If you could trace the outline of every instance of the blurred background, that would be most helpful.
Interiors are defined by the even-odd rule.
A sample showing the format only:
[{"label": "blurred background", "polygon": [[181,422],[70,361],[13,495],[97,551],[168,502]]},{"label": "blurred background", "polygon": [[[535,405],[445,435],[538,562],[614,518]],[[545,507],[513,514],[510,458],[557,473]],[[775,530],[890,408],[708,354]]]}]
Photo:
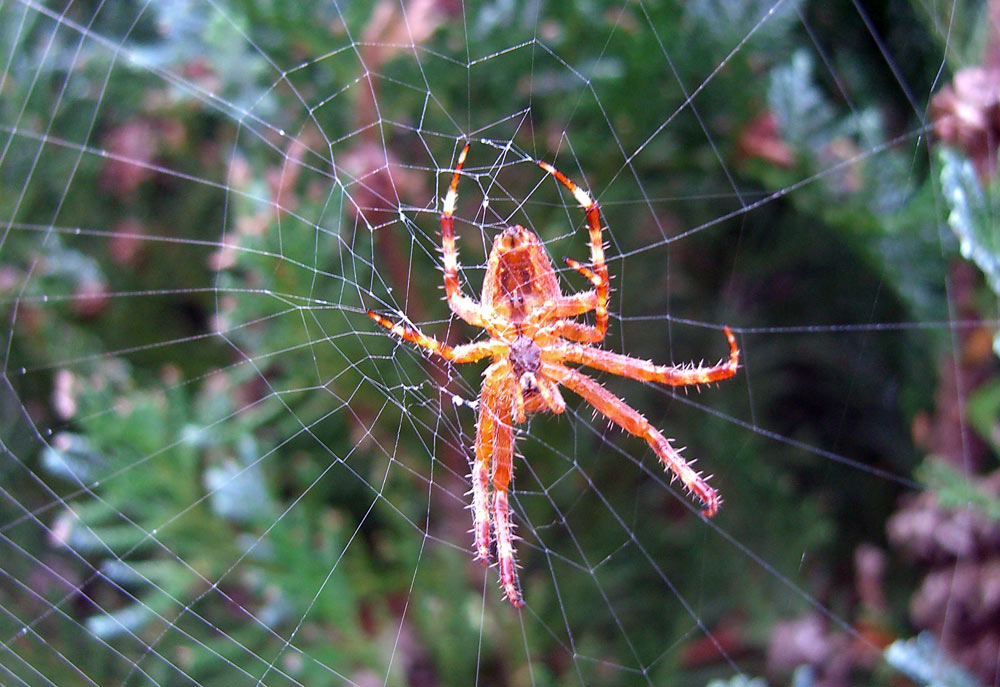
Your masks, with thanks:
[{"label": "blurred background", "polygon": [[[1000,685],[1000,427],[996,332],[1000,250],[995,201],[1000,114],[1000,2],[721,0],[558,3],[512,0],[41,2],[0,1],[0,302],[4,311],[0,422],[0,682],[11,685],[817,685]],[[473,562],[468,478],[482,365],[453,366],[394,339],[365,316],[368,308],[407,320],[453,345],[483,336],[451,316],[442,298],[438,217],[459,149],[473,140],[455,215],[464,293],[479,297],[489,244],[502,227],[519,222],[542,237],[567,294],[587,286],[561,259],[588,259],[583,211],[533,160],[551,161],[601,202],[613,289],[608,349],[665,363],[713,362],[727,354],[722,324],[735,330],[743,355],[736,379],[687,393],[596,374],[700,463],[725,501],[711,522],[669,479],[646,444],[611,427],[574,396],[564,416],[536,415],[517,429],[513,508],[525,609],[504,603],[495,571]]]}]

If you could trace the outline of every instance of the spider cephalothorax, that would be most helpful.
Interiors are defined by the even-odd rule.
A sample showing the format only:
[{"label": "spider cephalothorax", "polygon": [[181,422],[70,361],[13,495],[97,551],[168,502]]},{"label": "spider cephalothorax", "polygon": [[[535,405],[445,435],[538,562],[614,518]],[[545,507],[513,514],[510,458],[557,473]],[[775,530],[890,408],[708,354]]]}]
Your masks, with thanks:
[{"label": "spider cephalothorax", "polygon": [[[473,471],[474,541],[478,557],[485,565],[489,559],[491,522],[495,533],[500,580],[507,599],[517,608],[523,605],[517,578],[507,492],[512,473],[513,423],[523,423],[528,413],[547,409],[558,414],[566,409],[559,385],[570,389],[623,429],[647,441],[666,468],[705,504],[703,515],[713,517],[721,502],[719,496],[644,417],[591,378],[563,363],[575,363],[625,377],[677,386],[705,384],[733,377],[738,369],[739,352],[735,338],[728,327],[723,328],[729,347],[729,358],[713,366],[665,366],[594,347],[607,333],[609,278],[605,261],[599,207],[589,194],[548,163],[536,163],[571,191],[586,213],[590,239],[591,263],[589,267],[567,258],[567,264],[588,279],[592,288],[572,295],[562,295],[554,268],[538,236],[519,225],[508,227],[496,236],[489,254],[481,299],[478,303],[460,292],[453,215],[457,200],[457,186],[470,144],[466,144],[459,156],[443,206],[441,221],[445,289],[450,307],[463,320],[488,332],[489,339],[452,348],[416,330],[368,311],[370,317],[399,336],[456,363],[474,362],[489,357],[494,361],[486,368],[480,396]],[[574,318],[594,311],[593,326]],[[488,494],[491,481],[493,488],[492,505]]]}]

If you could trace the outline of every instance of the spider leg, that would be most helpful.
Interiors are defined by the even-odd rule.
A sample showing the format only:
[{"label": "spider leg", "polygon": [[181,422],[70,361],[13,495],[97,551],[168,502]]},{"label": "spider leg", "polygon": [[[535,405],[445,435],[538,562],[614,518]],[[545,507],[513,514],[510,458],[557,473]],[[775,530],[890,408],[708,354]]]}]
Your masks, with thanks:
[{"label": "spider leg", "polygon": [[[733,377],[737,372],[739,360],[739,350],[735,337],[729,328],[725,326],[724,331],[730,350],[729,358],[713,366],[694,366],[690,367],[658,365],[646,360],[638,359],[604,350],[565,342],[557,348],[559,360],[582,364],[617,375],[635,379],[656,382],[674,386],[682,386],[702,384],[719,381]],[[567,338],[573,338],[564,332],[559,332]]]},{"label": "spider leg", "polygon": [[602,280],[600,276],[591,269],[575,260],[567,257],[563,259],[568,266],[581,274],[590,281],[595,288],[599,288],[601,286]]},{"label": "spider leg", "polygon": [[584,314],[597,309],[599,300],[598,292],[601,282],[600,276],[589,268],[570,258],[565,258],[565,262],[588,279],[597,288],[566,296],[559,296],[532,311],[527,318],[527,324],[544,324],[553,319],[563,320],[542,327],[542,333],[553,333],[573,340],[591,343],[598,342],[604,338],[604,333],[597,327],[561,319]]},{"label": "spider leg", "polygon": [[[551,334],[572,340],[587,343],[597,343],[605,337],[606,329],[571,320],[563,319],[587,313],[598,308],[601,277],[591,269],[570,258],[564,258],[566,264],[582,274],[597,288],[567,296],[560,296],[556,299],[547,302],[532,312],[527,319],[528,324],[543,324],[539,331],[541,335]],[[550,324],[544,324],[553,319],[559,320]]]},{"label": "spider leg", "polygon": [[551,165],[540,160],[536,163],[545,171],[553,176],[568,189],[572,192],[575,198],[585,211],[590,233],[591,267],[587,268],[574,261],[569,265],[583,274],[594,284],[597,297],[595,305],[595,331],[601,335],[594,340],[602,340],[606,334],[608,325],[608,315],[609,277],[605,259],[599,205],[591,198],[589,194]]},{"label": "spider leg", "polygon": [[516,383],[513,394],[513,411],[514,421],[519,424],[526,422],[526,413],[524,392],[526,384],[532,383],[534,379],[534,374],[526,371]]},{"label": "spider leg", "polygon": [[461,171],[471,144],[466,143],[460,154],[447,192],[443,201],[443,211],[440,217],[444,271],[444,283],[449,305],[453,312],[473,326],[483,327],[485,319],[482,306],[470,298],[461,293],[458,278],[458,262],[454,231],[454,213],[457,202],[457,189]]},{"label": "spider leg", "polygon": [[498,345],[492,341],[485,341],[452,347],[424,334],[418,330],[398,322],[394,322],[370,310],[366,312],[370,318],[404,340],[414,343],[455,363],[462,363],[475,362],[496,353],[498,349]]},{"label": "spider leg", "polygon": [[554,414],[560,414],[565,411],[565,402],[556,385],[550,380],[542,376],[529,371],[522,374],[514,391],[513,407],[514,411],[514,421],[519,424],[525,422],[527,412],[539,409],[537,404],[527,408],[524,393],[527,389],[534,389],[541,398],[541,402]]},{"label": "spider leg", "polygon": [[588,343],[596,343],[602,340],[604,337],[600,330],[593,326],[570,320],[561,320],[551,325],[551,331],[555,334],[566,339]]},{"label": "spider leg", "polygon": [[[498,564],[500,581],[507,599],[514,607],[520,608],[524,605],[520,590],[515,558],[513,528],[510,517],[508,498],[508,488],[512,472],[513,446],[513,429],[511,424],[510,401],[505,402],[501,392],[494,408],[495,414],[493,452],[493,517],[496,535]],[[497,380],[498,386],[504,380]]]},{"label": "spider leg", "polygon": [[497,535],[497,541],[498,563],[500,571],[500,581],[507,599],[515,608],[522,608],[524,604],[520,590],[520,586],[514,552],[512,528],[509,515],[508,494],[506,489],[495,488],[493,508]]},{"label": "spider leg", "polygon": [[489,560],[490,526],[491,521],[488,489],[491,460],[494,450],[496,433],[497,415],[499,408],[498,392],[502,389],[504,378],[509,372],[509,365],[504,361],[500,361],[487,368],[480,398],[475,445],[475,460],[472,472],[474,527],[474,544],[477,552],[476,559],[487,565]]},{"label": "spider leg", "polygon": [[708,485],[705,479],[690,466],[670,444],[668,440],[640,413],[615,396],[596,381],[575,370],[553,363],[543,363],[543,373],[576,393],[609,419],[630,433],[646,440],[668,470],[706,505],[702,513],[706,518],[715,515],[721,502],[718,493]]},{"label": "spider leg", "polygon": [[[551,321],[555,319],[561,321],[565,318],[576,316],[592,311],[596,306],[597,295],[594,289],[570,295],[561,295],[544,303],[531,311],[525,319],[525,327],[538,326],[540,333],[545,334],[556,332],[557,328]],[[598,341],[600,337],[598,332],[595,339],[593,334],[588,334],[587,341]],[[580,324],[579,327],[586,327],[593,332],[597,332],[596,328]]]},{"label": "spider leg", "polygon": [[555,414],[560,414],[564,412],[566,405],[557,385],[543,375],[536,375],[534,381],[543,400],[550,411]]}]

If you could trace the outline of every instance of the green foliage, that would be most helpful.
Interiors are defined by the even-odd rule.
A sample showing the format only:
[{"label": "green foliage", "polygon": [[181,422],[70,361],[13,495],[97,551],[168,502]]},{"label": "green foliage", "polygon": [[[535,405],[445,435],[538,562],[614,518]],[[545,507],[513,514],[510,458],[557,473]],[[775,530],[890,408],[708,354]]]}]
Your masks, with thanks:
[{"label": "green foliage", "polygon": [[[1000,233],[997,229],[997,208],[994,200],[1000,190],[1000,184],[994,183],[991,189],[983,189],[970,162],[960,154],[947,148],[940,148],[938,154],[940,165],[940,180],[942,196],[949,209],[948,223],[958,240],[962,255],[975,264],[981,270],[994,294],[1000,296]],[[1000,356],[1000,333],[994,339],[994,351]]]},{"label": "green foliage", "polygon": [[977,389],[968,401],[967,414],[971,425],[977,431],[978,435],[992,447],[995,454],[1000,454],[1000,382],[993,380]]},{"label": "green foliage", "polygon": [[991,519],[1000,521],[1000,500],[986,493],[970,482],[966,476],[943,461],[932,457],[925,460],[915,471],[916,477],[929,489],[933,491],[942,507],[955,509],[972,508],[978,510]]}]

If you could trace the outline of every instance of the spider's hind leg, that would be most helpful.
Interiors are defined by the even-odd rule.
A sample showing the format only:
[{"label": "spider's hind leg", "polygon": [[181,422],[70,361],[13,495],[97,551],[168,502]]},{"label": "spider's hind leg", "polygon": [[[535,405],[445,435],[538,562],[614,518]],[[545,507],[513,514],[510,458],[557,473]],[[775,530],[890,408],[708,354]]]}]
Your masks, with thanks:
[{"label": "spider's hind leg", "polygon": [[501,374],[491,383],[489,378],[483,388],[490,386],[493,393],[490,413],[494,413],[494,430],[492,448],[493,465],[492,470],[493,497],[492,512],[496,540],[498,565],[500,581],[507,599],[513,606],[520,608],[524,605],[520,590],[515,557],[513,527],[510,516],[508,496],[508,489],[512,473],[513,447],[513,433],[510,394],[518,392],[506,384],[509,377]]},{"label": "spider's hind leg", "polygon": [[573,369],[550,363],[543,368],[546,374],[573,391],[613,422],[633,435],[643,438],[653,449],[665,467],[706,505],[701,514],[709,518],[716,514],[721,503],[718,492],[708,485],[706,479],[692,467],[657,429],[651,425],[644,416],[607,390],[600,383]]},{"label": "spider's hind leg", "polygon": [[497,541],[497,553],[500,581],[508,601],[517,608],[523,607],[524,603],[521,594],[514,553],[512,526],[509,515],[508,494],[507,489],[495,489],[493,509],[496,523]]},{"label": "spider's hind leg", "polygon": [[498,396],[504,377],[509,372],[509,366],[504,362],[497,362],[487,368],[480,396],[475,447],[475,460],[472,471],[472,485],[474,524],[473,528],[476,557],[483,565],[488,565],[490,557],[490,529],[492,514],[489,498],[489,484],[492,459],[496,450],[498,415],[500,404]]}]

